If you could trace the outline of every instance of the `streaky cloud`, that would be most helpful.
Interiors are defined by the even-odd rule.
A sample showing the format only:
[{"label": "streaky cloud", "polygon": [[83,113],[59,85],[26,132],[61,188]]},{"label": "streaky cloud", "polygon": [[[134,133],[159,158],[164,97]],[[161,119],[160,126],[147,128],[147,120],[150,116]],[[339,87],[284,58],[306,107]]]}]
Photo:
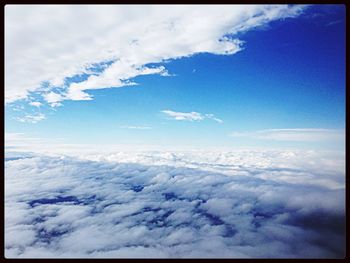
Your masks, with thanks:
[{"label": "streaky cloud", "polygon": [[223,123],[223,120],[220,119],[215,117],[213,114],[204,114],[196,112],[178,112],[170,110],[162,110],[161,112],[165,114],[169,117],[175,120],[186,121],[202,121],[206,119],[211,119],[219,123]]},{"label": "streaky cloud", "polygon": [[229,135],[235,137],[244,137],[265,140],[292,141],[336,141],[343,140],[345,137],[345,131],[340,129],[325,129],[305,128],[300,129],[272,129],[260,130],[249,132],[234,132]]}]

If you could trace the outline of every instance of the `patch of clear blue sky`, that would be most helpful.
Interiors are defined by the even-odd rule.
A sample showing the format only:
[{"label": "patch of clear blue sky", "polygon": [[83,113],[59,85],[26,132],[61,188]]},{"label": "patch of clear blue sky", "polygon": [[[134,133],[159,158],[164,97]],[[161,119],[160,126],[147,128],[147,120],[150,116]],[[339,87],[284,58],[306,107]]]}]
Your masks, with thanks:
[{"label": "patch of clear blue sky", "polygon": [[[243,50],[231,56],[200,54],[187,58],[173,60],[164,64],[169,72],[177,75],[172,77],[150,76],[139,76],[134,79],[139,85],[120,88],[87,91],[95,97],[93,101],[63,101],[64,106],[47,113],[47,120],[34,124],[21,123],[10,119],[16,114],[9,110],[6,111],[6,132],[22,132],[30,135],[42,137],[62,138],[71,143],[108,143],[181,144],[229,146],[238,146],[271,145],[271,142],[251,142],[229,137],[231,131],[247,131],[264,129],[293,128],[320,128],[341,129],[345,128],[345,5],[319,5],[309,7],[300,17],[272,22],[263,29],[252,30],[238,35],[245,42]],[[208,119],[201,122],[191,122],[168,120],[161,110],[171,110],[183,112],[213,113],[217,117],[225,121],[221,124]],[[151,126],[152,130],[133,130],[120,128],[125,125],[136,126]],[[95,64],[92,70],[100,70]],[[282,142],[273,142],[277,146]],[[87,76],[79,76],[82,80]],[[293,143],[283,145],[298,145]]]}]

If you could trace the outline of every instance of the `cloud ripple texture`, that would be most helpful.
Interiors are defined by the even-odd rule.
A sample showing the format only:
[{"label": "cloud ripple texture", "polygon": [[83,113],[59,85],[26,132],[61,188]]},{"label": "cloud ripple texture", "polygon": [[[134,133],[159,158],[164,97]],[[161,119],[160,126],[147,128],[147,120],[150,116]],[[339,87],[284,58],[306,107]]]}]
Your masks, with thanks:
[{"label": "cloud ripple texture", "polygon": [[181,153],[167,152],[119,153],[104,155],[93,155],[76,157],[35,155],[15,153],[7,154],[5,161],[5,257],[10,258],[247,258],[342,258],[345,254],[345,156],[307,151],[243,151],[239,152],[201,152]]}]

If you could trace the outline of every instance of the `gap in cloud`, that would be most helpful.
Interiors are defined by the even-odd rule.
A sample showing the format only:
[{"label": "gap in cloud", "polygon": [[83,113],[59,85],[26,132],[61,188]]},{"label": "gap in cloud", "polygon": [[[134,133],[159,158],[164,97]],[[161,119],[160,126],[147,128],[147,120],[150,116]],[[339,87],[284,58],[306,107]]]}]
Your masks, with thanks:
[{"label": "gap in cloud", "polygon": [[98,63],[93,63],[86,67],[86,69],[88,72],[97,73],[95,74],[101,73],[107,68],[115,62],[115,60],[108,60]]},{"label": "gap in cloud", "polygon": [[92,75],[94,74],[82,73],[81,74],[77,74],[70,77],[66,77],[64,80],[64,86],[60,87],[61,89],[65,89],[72,83],[77,83],[82,82],[87,80],[90,75]]}]

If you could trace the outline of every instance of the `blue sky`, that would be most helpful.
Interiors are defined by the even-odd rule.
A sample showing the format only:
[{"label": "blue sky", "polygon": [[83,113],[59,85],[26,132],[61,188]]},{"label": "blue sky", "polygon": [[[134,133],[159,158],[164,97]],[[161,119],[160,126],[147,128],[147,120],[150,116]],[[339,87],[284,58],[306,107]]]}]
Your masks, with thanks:
[{"label": "blue sky", "polygon": [[[228,37],[244,41],[240,46],[240,50],[228,55],[219,53],[219,51],[190,52],[184,57],[177,57],[161,62],[139,63],[144,67],[155,69],[164,66],[167,74],[153,74],[149,75],[135,74],[125,79],[138,84],[124,87],[85,90],[93,98],[89,100],[60,99],[61,106],[49,106],[43,95],[55,89],[53,84],[46,90],[35,89],[24,98],[13,100],[5,106],[5,133],[22,133],[27,137],[54,139],[60,138],[64,143],[89,144],[108,144],[143,145],[174,147],[220,148],[253,147],[287,147],[302,148],[343,149],[345,143],[338,137],[345,128],[345,5],[316,5],[303,8],[291,17],[277,17],[259,26],[236,32]],[[199,113],[200,120],[178,119],[163,112],[167,110],[178,113]],[[89,73],[81,77],[65,78],[65,86],[88,79]],[[31,114],[46,117],[42,120],[33,122],[23,117]],[[38,108],[27,103],[35,101],[42,103]],[[105,70],[102,66],[96,66],[97,75]],[[17,10],[8,8],[7,14],[16,14]],[[8,26],[13,20],[8,16],[6,22]],[[15,41],[17,37],[12,37],[10,41]],[[106,69],[113,63],[107,63]],[[42,82],[47,80],[43,77]]]}]

